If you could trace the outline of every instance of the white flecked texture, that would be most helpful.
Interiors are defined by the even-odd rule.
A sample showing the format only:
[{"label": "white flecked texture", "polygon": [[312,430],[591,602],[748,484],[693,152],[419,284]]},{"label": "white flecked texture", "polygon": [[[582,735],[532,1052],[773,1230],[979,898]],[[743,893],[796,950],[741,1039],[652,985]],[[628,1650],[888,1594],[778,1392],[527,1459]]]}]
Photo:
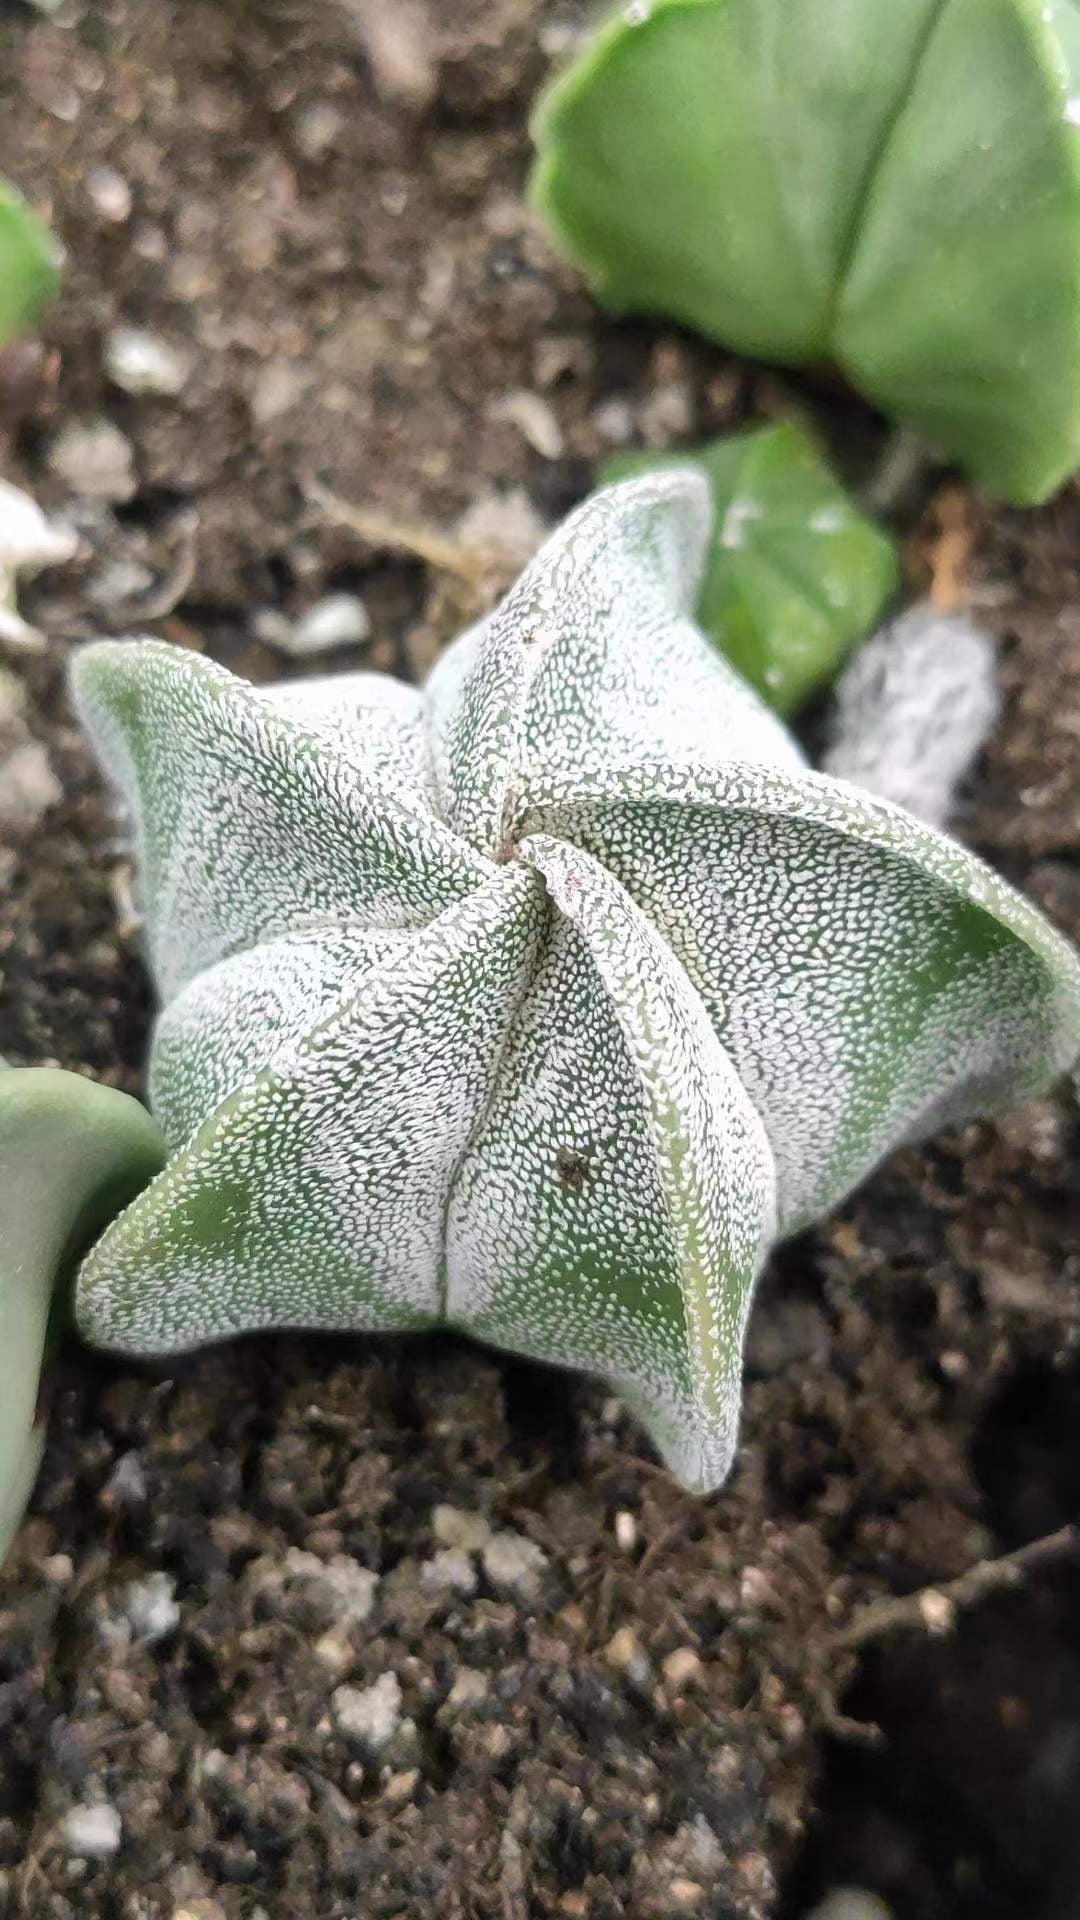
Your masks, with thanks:
[{"label": "white flecked texture", "polygon": [[606,1375],[645,1422],[667,1461],[690,1487],[716,1486],[736,1447],[742,1339],[753,1283],[771,1241],[836,1204],[891,1145],[1043,1088],[1080,1053],[1080,965],[1041,917],[972,855],[894,807],[808,770],[794,742],[690,621],[708,528],[709,492],[697,474],[672,468],[596,495],[552,537],[498,610],[444,655],[422,695],[369,673],[259,692],[196,656],[153,642],[93,645],[75,665],[77,706],[134,817],[151,961],[163,1002],[151,1065],[151,1100],[175,1152],[166,1170],[108,1230],[80,1272],[76,1315],[88,1339],[134,1353],[164,1353],[259,1327],[389,1329],[451,1323],[492,1343]]}]

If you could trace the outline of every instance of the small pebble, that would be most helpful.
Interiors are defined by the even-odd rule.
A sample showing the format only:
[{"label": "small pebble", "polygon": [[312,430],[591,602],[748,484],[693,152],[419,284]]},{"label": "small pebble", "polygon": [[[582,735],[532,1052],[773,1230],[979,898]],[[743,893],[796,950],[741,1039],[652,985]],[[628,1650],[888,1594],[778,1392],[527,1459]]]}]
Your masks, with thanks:
[{"label": "small pebble", "polygon": [[549,403],[538,394],[529,390],[519,389],[504,396],[492,409],[492,416],[498,420],[507,420],[517,427],[531,448],[545,459],[554,460],[560,457],[564,450],[564,438],[557,419]]},{"label": "small pebble", "polygon": [[254,377],[249,404],[256,425],[265,425],[286,414],[301,400],[312,384],[309,369],[281,359],[268,361]]},{"label": "small pebble", "polygon": [[464,1667],[459,1669],[443,1706],[453,1712],[480,1705],[489,1696],[489,1678],[479,1670]]},{"label": "small pebble", "polygon": [[477,1585],[477,1576],[470,1556],[459,1549],[443,1549],[421,1565],[420,1576],[424,1585],[437,1590],[445,1590],[470,1596],[475,1590]]},{"label": "small pebble", "polygon": [[614,396],[596,406],[592,415],[593,424],[601,437],[612,446],[627,446],[635,436],[635,421],[630,402],[625,398]]},{"label": "small pebble", "polygon": [[700,1907],[706,1898],[706,1890],[701,1884],[684,1878],[678,1878],[670,1883],[668,1891],[671,1913],[691,1913]]},{"label": "small pebble", "polygon": [[702,1662],[695,1650],[689,1647],[682,1647],[675,1650],[663,1660],[661,1671],[668,1686],[678,1691],[699,1683],[703,1676],[704,1670]]},{"label": "small pebble", "polygon": [[130,216],[133,204],[131,189],[126,179],[116,170],[107,166],[96,166],[89,170],[86,177],[86,189],[91,202],[101,218],[113,224],[123,224]]},{"label": "small pebble", "polygon": [[146,1473],[140,1454],[135,1450],[130,1450],[121,1456],[102,1492],[102,1502],[109,1510],[136,1509],[145,1503],[148,1491]]},{"label": "small pebble", "polygon": [[319,1636],[313,1644],[314,1655],[325,1668],[336,1676],[343,1674],[353,1662],[356,1653],[348,1636],[332,1628]]},{"label": "small pebble", "polygon": [[125,1591],[122,1608],[136,1641],[153,1645],[175,1631],[180,1621],[180,1608],[175,1599],[175,1579],[165,1572],[156,1572],[129,1584]]},{"label": "small pebble", "polygon": [[626,1509],[616,1513],[614,1526],[616,1542],[621,1551],[625,1553],[633,1552],[637,1543],[637,1522],[634,1514]]},{"label": "small pebble", "polygon": [[511,1531],[494,1533],[482,1548],[482,1564],[488,1579],[495,1588],[502,1591],[511,1591],[527,1597],[537,1590],[540,1575],[547,1565],[547,1558],[539,1547],[525,1536]]},{"label": "small pebble", "polygon": [[370,637],[370,620],[363,603],[357,596],[346,593],[336,593],[322,599],[294,625],[270,610],[256,619],[259,639],[293,658],[309,658],[346,647],[361,644]]},{"label": "small pebble", "polygon": [[62,429],[53,442],[47,457],[50,469],[78,494],[119,504],[131,501],[137,490],[132,445],[120,430],[104,418],[85,422],[74,422]]},{"label": "small pebble", "polygon": [[386,1672],[370,1686],[362,1689],[346,1686],[337,1688],[332,1697],[333,1710],[340,1731],[373,1754],[377,1753],[388,1744],[400,1725],[402,1695],[399,1681],[393,1672]]},{"label": "small pebble", "polygon": [[414,1768],[392,1774],[383,1790],[382,1797],[383,1803],[392,1808],[405,1805],[412,1799],[420,1778],[419,1769]]},{"label": "small pebble", "polygon": [[375,86],[382,99],[420,111],[435,95],[437,77],[432,22],[425,0],[399,0],[390,8],[381,0],[350,0],[349,15],[367,60]]},{"label": "small pebble", "polygon": [[130,394],[175,397],[183,390],[190,376],[191,364],[188,357],[156,333],[122,325],[111,332],[106,343],[104,360],[106,372],[113,384]]},{"label": "small pebble", "polygon": [[647,1686],[651,1676],[651,1665],[633,1629],[627,1626],[617,1630],[604,1648],[604,1657],[610,1666],[626,1674],[636,1687]]},{"label": "small pebble", "polygon": [[284,1560],[289,1579],[311,1583],[331,1619],[341,1626],[364,1622],[370,1617],[380,1577],[345,1554],[332,1555],[327,1561],[301,1549],[289,1549]]},{"label": "small pebble", "polygon": [[111,1857],[120,1847],[122,1828],[120,1815],[116,1808],[106,1803],[76,1806],[65,1815],[60,1825],[59,1836],[61,1843],[68,1854],[79,1858],[101,1860]]},{"label": "small pebble", "polygon": [[472,1553],[481,1551],[491,1537],[491,1528],[485,1516],[440,1503],[432,1511],[432,1530],[436,1539],[442,1547]]},{"label": "small pebble", "polygon": [[329,101],[315,101],[300,106],[293,115],[293,131],[297,147],[304,158],[313,163],[321,161],[337,143],[345,126],[344,114]]},{"label": "small pebble", "polygon": [[46,748],[39,741],[27,740],[13,748],[0,762],[0,826],[11,835],[23,836],[34,830],[47,810],[63,798],[63,789],[51,766]]}]

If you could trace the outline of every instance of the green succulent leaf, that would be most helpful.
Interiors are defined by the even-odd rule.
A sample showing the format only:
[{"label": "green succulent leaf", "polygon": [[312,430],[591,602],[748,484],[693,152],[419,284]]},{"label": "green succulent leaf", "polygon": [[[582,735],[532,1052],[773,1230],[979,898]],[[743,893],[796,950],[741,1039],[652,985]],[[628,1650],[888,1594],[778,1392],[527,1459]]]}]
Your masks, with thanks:
[{"label": "green succulent leaf", "polygon": [[39,1382],[50,1322],[61,1290],[89,1242],[161,1167],[165,1153],[155,1125],[141,1104],[120,1093],[63,1070],[0,1068],[0,1348],[3,1376],[0,1386],[0,1561],[4,1559],[31,1490],[45,1434],[36,1414]]},{"label": "green succulent leaf", "polygon": [[834,1204],[892,1144],[1046,1084],[1080,1051],[1080,963],[1038,915],[967,852],[898,811],[809,771],[794,740],[692,622],[710,537],[711,491],[700,473],[681,466],[601,490],[556,532],[497,611],[446,652],[420,696],[376,676],[351,674],[266,694],[159,642],[98,643],[76,660],[75,699],[134,817],[144,872],[148,944],[164,1002],[153,1044],[149,1091],[173,1158],[93,1248],[77,1280],[77,1320],[89,1339],[133,1353],[164,1353],[259,1327],[394,1329],[448,1323],[495,1345],[603,1374],[627,1398],[685,1484],[708,1489],[725,1477],[737,1439],[741,1339],[757,1272],[773,1239]]},{"label": "green succulent leaf", "polygon": [[787,716],[832,681],[855,644],[872,628],[899,584],[900,569],[895,544],[857,510],[805,432],[787,423],[717,440],[691,453],[629,454],[612,457],[600,471],[606,483],[641,473],[690,463],[704,471],[711,487],[714,518],[695,617],[739,672],[777,712]]},{"label": "green succulent leaf", "polygon": [[14,188],[0,179],[0,346],[27,329],[55,294],[59,278],[58,255],[52,239]]},{"label": "green succulent leaf", "polygon": [[583,267],[599,300],[616,311],[664,313],[741,352],[793,365],[833,362],[875,404],[963,463],[982,486],[1019,504],[1047,498],[1080,460],[1080,7],[1075,0],[837,0],[636,0],[608,23],[539,105],[533,197],[566,253]]}]

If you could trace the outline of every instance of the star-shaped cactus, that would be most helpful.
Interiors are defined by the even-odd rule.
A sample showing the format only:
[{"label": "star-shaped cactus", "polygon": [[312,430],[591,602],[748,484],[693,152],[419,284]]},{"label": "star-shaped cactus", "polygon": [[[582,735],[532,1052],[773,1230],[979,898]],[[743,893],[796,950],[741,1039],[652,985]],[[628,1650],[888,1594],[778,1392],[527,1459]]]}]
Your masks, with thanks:
[{"label": "star-shaped cactus", "polygon": [[1038,1089],[1080,1053],[1078,961],[1033,909],[972,856],[897,810],[808,770],[796,744],[691,622],[712,511],[703,479],[679,469],[620,484],[591,499],[555,534],[498,610],[445,653],[423,692],[365,673],[258,691],[197,656],[154,642],[91,645],[76,662],[77,705],[136,820],[150,958],[163,1001],[150,1067],[150,1099],[174,1157],[94,1248],[78,1280],[77,1320],[94,1343],[158,1355],[257,1328],[405,1329],[450,1324],[498,1346],[604,1375],[640,1415],[673,1471],[692,1488],[713,1488],[730,1467],[737,1431],[741,1341],[755,1277],[772,1242],[834,1206],[892,1144]]}]

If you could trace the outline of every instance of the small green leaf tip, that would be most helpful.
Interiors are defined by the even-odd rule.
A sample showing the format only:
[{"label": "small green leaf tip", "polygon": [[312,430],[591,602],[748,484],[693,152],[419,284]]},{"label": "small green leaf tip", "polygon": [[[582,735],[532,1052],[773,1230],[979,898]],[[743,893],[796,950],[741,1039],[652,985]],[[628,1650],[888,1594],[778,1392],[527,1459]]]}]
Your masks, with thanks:
[{"label": "small green leaf tip", "polygon": [[898,810],[808,770],[796,743],[693,623],[713,514],[701,473],[679,467],[599,491],[554,534],[498,610],[443,654],[423,692],[365,673],[257,690],[197,655],[151,641],[93,644],[75,660],[75,702],[134,818],[150,956],[163,1001],[150,1062],[150,1100],[173,1154],[165,1170],[99,1240],[78,1276],[76,1318],[90,1341],[134,1353],[167,1353],[258,1328],[395,1329],[450,1324],[494,1345],[605,1376],[639,1414],[672,1469],[690,1488],[711,1489],[728,1473],[737,1437],[742,1336],[756,1274],[772,1242],[834,1206],[892,1145],[1042,1088],[1080,1052],[1080,965],[1044,920],[972,855]]},{"label": "small green leaf tip", "polygon": [[36,1416],[39,1382],[49,1326],[62,1288],[91,1239],[159,1171],[165,1156],[160,1136],[145,1108],[127,1096],[62,1070],[0,1068],[0,1563],[8,1551],[33,1485],[45,1433]]},{"label": "small green leaf tip", "polygon": [[597,299],[613,310],[667,315],[740,352],[794,366],[833,362],[874,405],[968,468],[978,485],[1019,505],[1048,498],[1080,461],[1080,6],[1073,0],[854,0],[630,0],[547,93],[536,114],[532,198],[564,252],[584,269]]},{"label": "small green leaf tip", "polygon": [[699,624],[743,676],[775,711],[787,717],[834,679],[854,645],[868,633],[899,585],[900,570],[895,544],[856,509],[805,432],[796,425],[784,423],[712,442],[690,453],[631,453],[614,457],[601,468],[602,481],[689,463],[701,469],[710,483],[714,514],[706,565],[696,611]]},{"label": "small green leaf tip", "polygon": [[29,328],[55,294],[59,280],[59,251],[51,237],[21,197],[10,184],[0,180],[0,347]]}]

